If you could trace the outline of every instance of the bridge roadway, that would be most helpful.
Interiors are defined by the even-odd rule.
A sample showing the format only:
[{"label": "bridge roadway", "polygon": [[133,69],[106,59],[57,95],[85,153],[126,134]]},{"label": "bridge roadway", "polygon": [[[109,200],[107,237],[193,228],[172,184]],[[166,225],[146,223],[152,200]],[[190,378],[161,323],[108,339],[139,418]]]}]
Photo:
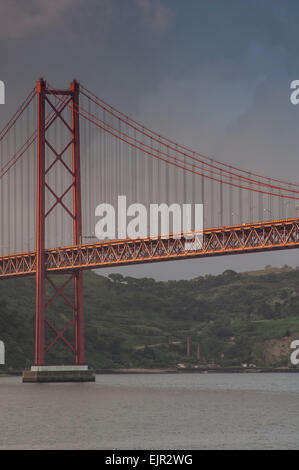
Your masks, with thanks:
[{"label": "bridge roadway", "polygon": [[[171,235],[169,239],[157,238],[129,239],[100,242],[48,249],[45,254],[46,269],[48,273],[63,273],[70,272],[80,269],[87,269],[174,260],[246,253],[284,249],[299,248],[299,218],[288,219],[228,226],[203,230],[203,243],[191,248],[186,246],[186,237],[176,238]],[[25,252],[16,254],[11,254],[0,257],[0,279],[36,274],[36,252]]]}]

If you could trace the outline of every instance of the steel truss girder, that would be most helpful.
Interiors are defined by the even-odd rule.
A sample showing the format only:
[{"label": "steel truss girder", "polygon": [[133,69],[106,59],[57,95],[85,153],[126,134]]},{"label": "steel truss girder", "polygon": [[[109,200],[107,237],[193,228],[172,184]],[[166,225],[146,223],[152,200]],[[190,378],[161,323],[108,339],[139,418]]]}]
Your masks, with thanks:
[{"label": "steel truss girder", "polygon": [[[47,273],[61,273],[72,272],[77,270],[153,262],[236,254],[284,249],[299,248],[299,218],[230,226],[203,230],[203,243],[201,248],[193,251],[186,250],[184,237],[178,239],[171,236],[167,239],[158,238],[154,239],[148,238],[136,240],[127,239],[57,248],[45,251],[45,264]],[[5,278],[32,274],[36,274],[36,252],[28,252],[0,257],[0,279]]]}]

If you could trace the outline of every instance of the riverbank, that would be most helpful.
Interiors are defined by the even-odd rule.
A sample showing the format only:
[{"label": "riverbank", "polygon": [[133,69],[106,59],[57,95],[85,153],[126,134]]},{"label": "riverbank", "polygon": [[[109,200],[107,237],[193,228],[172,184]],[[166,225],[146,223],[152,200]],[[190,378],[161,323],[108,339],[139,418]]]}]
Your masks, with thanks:
[{"label": "riverbank", "polygon": [[[142,368],[120,369],[94,369],[95,374],[101,375],[108,374],[164,374],[201,373],[262,373],[299,373],[299,368],[290,368],[286,367],[276,368],[257,368],[229,367],[219,367],[217,368],[160,368],[150,369]],[[0,372],[0,377],[22,376],[23,371],[19,371],[15,370],[17,371]]]},{"label": "riverbank", "polygon": [[192,373],[274,373],[290,372],[292,373],[299,372],[299,368],[258,368],[228,367],[224,368],[218,367],[220,368],[188,368],[160,369],[101,369],[95,370],[95,373],[100,375],[101,374],[169,374]]},{"label": "riverbank", "polygon": [[[101,370],[126,368],[141,369],[171,369],[182,366],[189,369],[197,364],[200,368],[218,364],[224,367],[233,366],[238,367],[255,365],[272,368],[290,365],[291,343],[299,338],[299,317],[295,314],[299,309],[299,295],[295,296],[299,280],[299,269],[285,272],[270,273],[266,270],[260,274],[226,272],[218,276],[199,277],[190,281],[158,283],[151,279],[123,278],[120,274],[109,278],[89,272],[84,273],[84,283],[86,318],[85,338],[86,350],[86,360],[93,368]],[[4,306],[1,311],[1,341],[5,343],[6,365],[0,367],[0,371],[20,370],[30,365],[34,357],[34,333],[35,285],[32,278],[15,278],[0,282],[0,300]],[[61,364],[65,361],[73,361],[59,340],[47,358],[53,364]],[[66,311],[60,306],[51,312],[57,325],[65,325]],[[187,356],[187,338],[189,338],[190,355]],[[71,297],[73,291],[66,289],[65,294]]]}]

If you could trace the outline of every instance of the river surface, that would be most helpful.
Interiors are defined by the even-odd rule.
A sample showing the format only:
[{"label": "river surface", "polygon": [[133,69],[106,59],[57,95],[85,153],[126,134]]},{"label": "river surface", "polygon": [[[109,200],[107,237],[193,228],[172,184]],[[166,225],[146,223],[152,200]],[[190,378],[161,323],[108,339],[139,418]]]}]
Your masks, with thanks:
[{"label": "river surface", "polygon": [[20,377],[0,377],[0,449],[7,449],[196,449],[299,449],[299,373],[195,374],[181,374],[97,375],[96,383],[32,384],[22,384]]}]

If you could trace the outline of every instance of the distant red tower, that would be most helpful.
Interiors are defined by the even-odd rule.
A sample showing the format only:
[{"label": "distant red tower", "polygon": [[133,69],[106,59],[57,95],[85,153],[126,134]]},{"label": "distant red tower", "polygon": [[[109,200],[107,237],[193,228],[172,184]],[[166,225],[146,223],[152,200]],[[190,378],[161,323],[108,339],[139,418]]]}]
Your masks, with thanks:
[{"label": "distant red tower", "polygon": [[190,357],[190,336],[187,336],[187,348],[186,353],[187,357]]},{"label": "distant red tower", "polygon": [[197,361],[200,361],[200,346],[198,343],[197,348]]}]

